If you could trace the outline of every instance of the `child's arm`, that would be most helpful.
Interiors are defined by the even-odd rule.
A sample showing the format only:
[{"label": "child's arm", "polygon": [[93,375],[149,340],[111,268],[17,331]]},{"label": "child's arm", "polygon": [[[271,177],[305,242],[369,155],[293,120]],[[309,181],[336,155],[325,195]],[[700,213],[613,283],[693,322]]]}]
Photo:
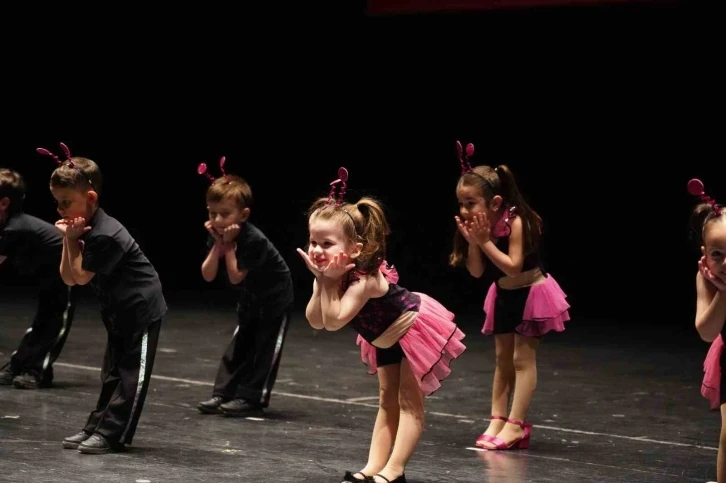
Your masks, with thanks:
[{"label": "child's arm", "polygon": [[67,233],[68,223],[64,218],[55,223],[56,228],[62,233],[63,237],[62,252],[60,265],[59,269],[61,277],[64,283],[69,286],[74,286],[76,283],[72,275],[71,267],[69,258]]},{"label": "child's arm", "polygon": [[509,249],[507,255],[498,249],[494,243],[490,238],[487,230],[482,230],[486,233],[478,238],[480,248],[497,267],[508,276],[514,276],[520,273],[523,265],[524,259],[523,253],[524,249],[523,244],[523,229],[522,222],[520,217],[515,217],[512,222],[509,238]]},{"label": "child's arm", "polygon": [[65,284],[69,286],[73,286],[76,285],[75,279],[73,278],[70,261],[68,247],[68,240],[66,236],[64,236],[60,268],[61,277]]},{"label": "child's arm", "polygon": [[475,243],[473,244],[469,244],[468,249],[468,254],[466,263],[466,267],[469,272],[472,276],[476,278],[480,278],[483,274],[485,269],[484,261],[481,255],[481,250],[479,246]]},{"label": "child's arm", "polygon": [[95,273],[83,269],[83,255],[78,244],[78,238],[73,238],[69,232],[65,240],[65,245],[64,249],[67,249],[68,257],[68,263],[70,266],[70,277],[77,285],[87,285],[95,275]]},{"label": "child's arm", "polygon": [[2,264],[7,258],[8,257],[4,256],[0,255],[0,265],[2,265]]},{"label": "child's arm", "polygon": [[695,326],[701,338],[707,342],[711,342],[718,336],[722,329],[726,316],[726,296],[724,292],[718,289],[711,283],[706,280],[700,270],[696,277],[697,299],[697,304]]},{"label": "child's arm", "polygon": [[321,284],[321,301],[323,324],[325,329],[329,331],[336,331],[342,328],[352,320],[370,298],[372,278],[367,276],[362,276],[358,282],[351,285],[341,297],[338,283],[325,283]]},{"label": "child's arm", "polygon": [[320,286],[325,279],[318,280],[318,278],[314,278],[313,293],[309,302],[307,305],[305,314],[308,321],[311,326],[316,329],[323,329],[324,327],[322,311],[321,298],[322,291]]},{"label": "child's arm", "polygon": [[234,286],[242,282],[246,276],[248,272],[247,270],[240,270],[238,266],[238,261],[234,245],[225,245],[225,254],[226,270],[230,281]]},{"label": "child's arm", "polygon": [[469,273],[475,278],[479,278],[483,275],[485,267],[484,260],[481,255],[481,250],[473,233],[470,231],[471,223],[465,224],[457,215],[455,219],[459,230],[461,234],[468,243],[468,252],[466,262],[466,267]]},{"label": "child's arm", "polygon": [[217,276],[219,264],[219,259],[222,254],[223,249],[222,238],[219,234],[216,233],[210,220],[207,220],[204,225],[208,232],[214,242],[207,256],[203,262],[201,269],[204,280],[211,283]]},{"label": "child's arm", "polygon": [[216,277],[218,272],[220,253],[221,248],[220,244],[215,242],[202,264],[201,269],[202,275],[205,281],[212,282]]}]

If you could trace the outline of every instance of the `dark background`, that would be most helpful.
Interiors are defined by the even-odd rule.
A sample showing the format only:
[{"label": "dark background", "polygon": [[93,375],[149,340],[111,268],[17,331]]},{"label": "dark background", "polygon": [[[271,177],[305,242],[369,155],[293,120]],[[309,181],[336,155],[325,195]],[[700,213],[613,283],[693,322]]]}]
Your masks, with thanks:
[{"label": "dark background", "polygon": [[[509,164],[525,196],[546,221],[546,266],[569,295],[575,322],[624,327],[636,325],[692,330],[698,248],[689,243],[688,218],[695,201],[685,192],[688,179],[699,176],[716,199],[725,199],[720,96],[718,68],[708,36],[709,11],[677,2],[637,2],[622,5],[549,7],[418,14],[366,15],[365,6],[359,2],[328,12],[176,12],[183,20],[174,20],[171,13],[110,13],[87,21],[65,11],[33,18],[7,49],[8,74],[5,79],[3,165],[22,171],[29,185],[26,211],[53,223],[57,218],[47,184],[55,163],[34,153],[38,145],[57,151],[58,141],[65,141],[73,153],[98,161],[104,176],[102,206],[132,232],[158,270],[170,301],[208,302],[223,286],[205,284],[199,274],[205,245],[205,179],[196,174],[196,165],[205,159],[215,172],[219,155],[227,156],[227,170],[249,180],[255,197],[251,220],[275,243],[291,267],[296,283],[298,308],[304,308],[311,291],[311,277],[294,249],[306,243],[305,209],[317,196],[326,194],[339,166],[350,169],[349,201],[362,194],[376,196],[386,204],[393,231],[388,259],[398,267],[404,287],[436,296],[457,312],[479,314],[488,282],[447,266],[457,208],[454,190],[459,173],[454,140],[476,143],[476,163]],[[25,284],[6,269],[0,270],[3,284]]]}]

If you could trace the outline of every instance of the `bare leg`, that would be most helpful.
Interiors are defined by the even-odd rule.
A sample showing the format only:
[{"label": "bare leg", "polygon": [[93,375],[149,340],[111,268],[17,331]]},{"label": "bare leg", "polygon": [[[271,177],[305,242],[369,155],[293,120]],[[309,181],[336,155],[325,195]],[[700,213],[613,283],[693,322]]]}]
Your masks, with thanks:
[{"label": "bare leg", "polygon": [[[539,339],[516,334],[515,338],[514,363],[516,374],[516,381],[511,411],[508,418],[524,422],[532,399],[537,382],[536,352],[539,345]],[[519,425],[507,423],[504,428],[497,436],[509,444],[524,435],[524,429]]]},{"label": "bare leg", "polygon": [[724,404],[720,407],[722,422],[717,460],[717,483],[726,483],[726,456],[724,453],[726,450],[726,404]]},{"label": "bare leg", "polygon": [[[501,334],[495,336],[495,348],[496,356],[492,395],[491,415],[498,416],[506,416],[508,413],[508,408],[510,396],[514,389],[515,385],[515,368],[513,359],[515,347],[515,334]],[[492,437],[497,435],[504,427],[506,421],[494,419],[490,423],[484,434]],[[477,444],[483,447],[494,447],[494,445],[486,442],[481,442]]]},{"label": "bare leg", "polygon": [[[424,396],[413,373],[407,360],[405,358],[400,365],[400,386],[399,393],[400,421],[392,454],[385,467],[379,473],[390,481],[394,480],[404,473],[406,465],[415,450],[424,428]],[[385,480],[376,477],[375,481],[379,483],[385,483]]]},{"label": "bare leg", "polygon": [[379,389],[380,393],[379,408],[373,432],[367,465],[358,473],[353,476],[362,479],[362,475],[371,476],[384,468],[390,455],[399,426],[399,417],[400,411],[398,399],[399,395],[400,363],[378,367]]}]

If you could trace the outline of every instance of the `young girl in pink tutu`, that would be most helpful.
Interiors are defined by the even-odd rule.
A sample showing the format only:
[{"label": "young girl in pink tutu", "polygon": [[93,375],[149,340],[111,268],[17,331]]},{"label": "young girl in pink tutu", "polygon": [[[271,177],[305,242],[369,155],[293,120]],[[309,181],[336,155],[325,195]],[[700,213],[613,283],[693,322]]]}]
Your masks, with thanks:
[{"label": "young girl in pink tutu", "polygon": [[[313,203],[308,212],[309,242],[307,252],[297,249],[314,276],[313,293],[306,310],[306,317],[313,328],[336,331],[350,324],[358,333],[357,343],[360,347],[362,360],[368,365],[370,374],[377,373],[380,387],[380,405],[373,431],[367,464],[357,473],[345,472],[344,482],[406,483],[404,470],[422,434],[424,422],[424,397],[433,394],[449,374],[451,361],[461,355],[466,349],[462,342],[464,335],[454,322],[454,315],[428,295],[409,291],[397,284],[398,276],[394,268],[385,261],[388,224],[381,205],[372,198],[364,197],[354,204],[343,201],[348,174],[344,167],[339,169],[339,179],[331,183],[330,195]],[[341,190],[335,195],[336,186]]]},{"label": "young girl in pink tutu", "polygon": [[[484,302],[485,319],[482,334],[495,336],[496,362],[492,393],[491,421],[487,429],[476,439],[476,445],[490,450],[523,449],[529,446],[532,425],[524,422],[537,381],[536,354],[540,338],[549,331],[563,332],[565,322],[569,320],[569,305],[563,292],[553,277],[544,270],[537,250],[542,230],[542,219],[525,201],[518,189],[513,175],[507,166],[501,165],[494,168],[483,165],[472,168],[468,159],[474,152],[474,144],[467,144],[465,152],[458,140],[456,145],[461,165],[461,174],[456,189],[460,216],[455,217],[458,228],[450,261],[453,266],[465,265],[470,274],[477,278],[481,277],[487,267],[494,272],[495,282],[490,286]],[[511,392],[513,396],[511,410],[507,410]]]},{"label": "young girl in pink tutu", "polygon": [[701,246],[702,256],[698,264],[699,270],[696,276],[697,301],[695,325],[701,339],[712,343],[704,363],[704,377],[702,385],[702,395],[709,400],[711,409],[720,408],[722,425],[717,460],[717,483],[726,483],[726,405],[726,386],[723,382],[723,374],[722,367],[724,363],[723,340],[726,318],[726,211],[711,198],[705,194],[703,183],[695,178],[689,182],[688,189],[690,193],[701,198],[701,202],[694,210],[692,215],[693,229]]}]

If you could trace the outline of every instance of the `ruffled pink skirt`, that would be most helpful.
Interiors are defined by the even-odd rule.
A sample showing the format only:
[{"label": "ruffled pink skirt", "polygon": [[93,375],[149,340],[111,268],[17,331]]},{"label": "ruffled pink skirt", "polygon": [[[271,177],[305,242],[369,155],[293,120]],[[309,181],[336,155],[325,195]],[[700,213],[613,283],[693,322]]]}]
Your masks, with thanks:
[{"label": "ruffled pink skirt", "polygon": [[721,335],[719,335],[712,343],[704,361],[704,375],[702,383],[701,394],[709,401],[711,409],[718,409],[721,405],[721,368],[720,361],[724,345]]},{"label": "ruffled pink skirt", "polygon": [[[426,294],[414,292],[421,300],[419,312],[413,324],[402,338],[398,341],[405,356],[424,394],[428,397],[441,387],[441,382],[448,377],[451,372],[450,365],[452,360],[457,358],[466,350],[466,346],[461,342],[465,335],[454,322],[454,314],[449,311],[439,302]],[[369,374],[376,374],[377,370],[376,357],[376,347],[369,343],[359,335],[356,342],[361,348],[361,359],[369,368]]]},{"label": "ruffled pink skirt", "polygon": [[[485,321],[481,332],[486,335],[491,335],[495,333],[495,324],[497,297],[500,292],[513,292],[517,290],[530,289],[521,312],[521,321],[518,317],[513,329],[520,334],[531,337],[539,337],[550,331],[561,332],[565,330],[565,322],[570,321],[569,310],[570,306],[566,300],[567,296],[553,277],[548,274],[544,282],[521,289],[516,289],[512,291],[498,288],[495,282],[491,284],[484,302]],[[511,294],[502,294],[505,298]]]}]

